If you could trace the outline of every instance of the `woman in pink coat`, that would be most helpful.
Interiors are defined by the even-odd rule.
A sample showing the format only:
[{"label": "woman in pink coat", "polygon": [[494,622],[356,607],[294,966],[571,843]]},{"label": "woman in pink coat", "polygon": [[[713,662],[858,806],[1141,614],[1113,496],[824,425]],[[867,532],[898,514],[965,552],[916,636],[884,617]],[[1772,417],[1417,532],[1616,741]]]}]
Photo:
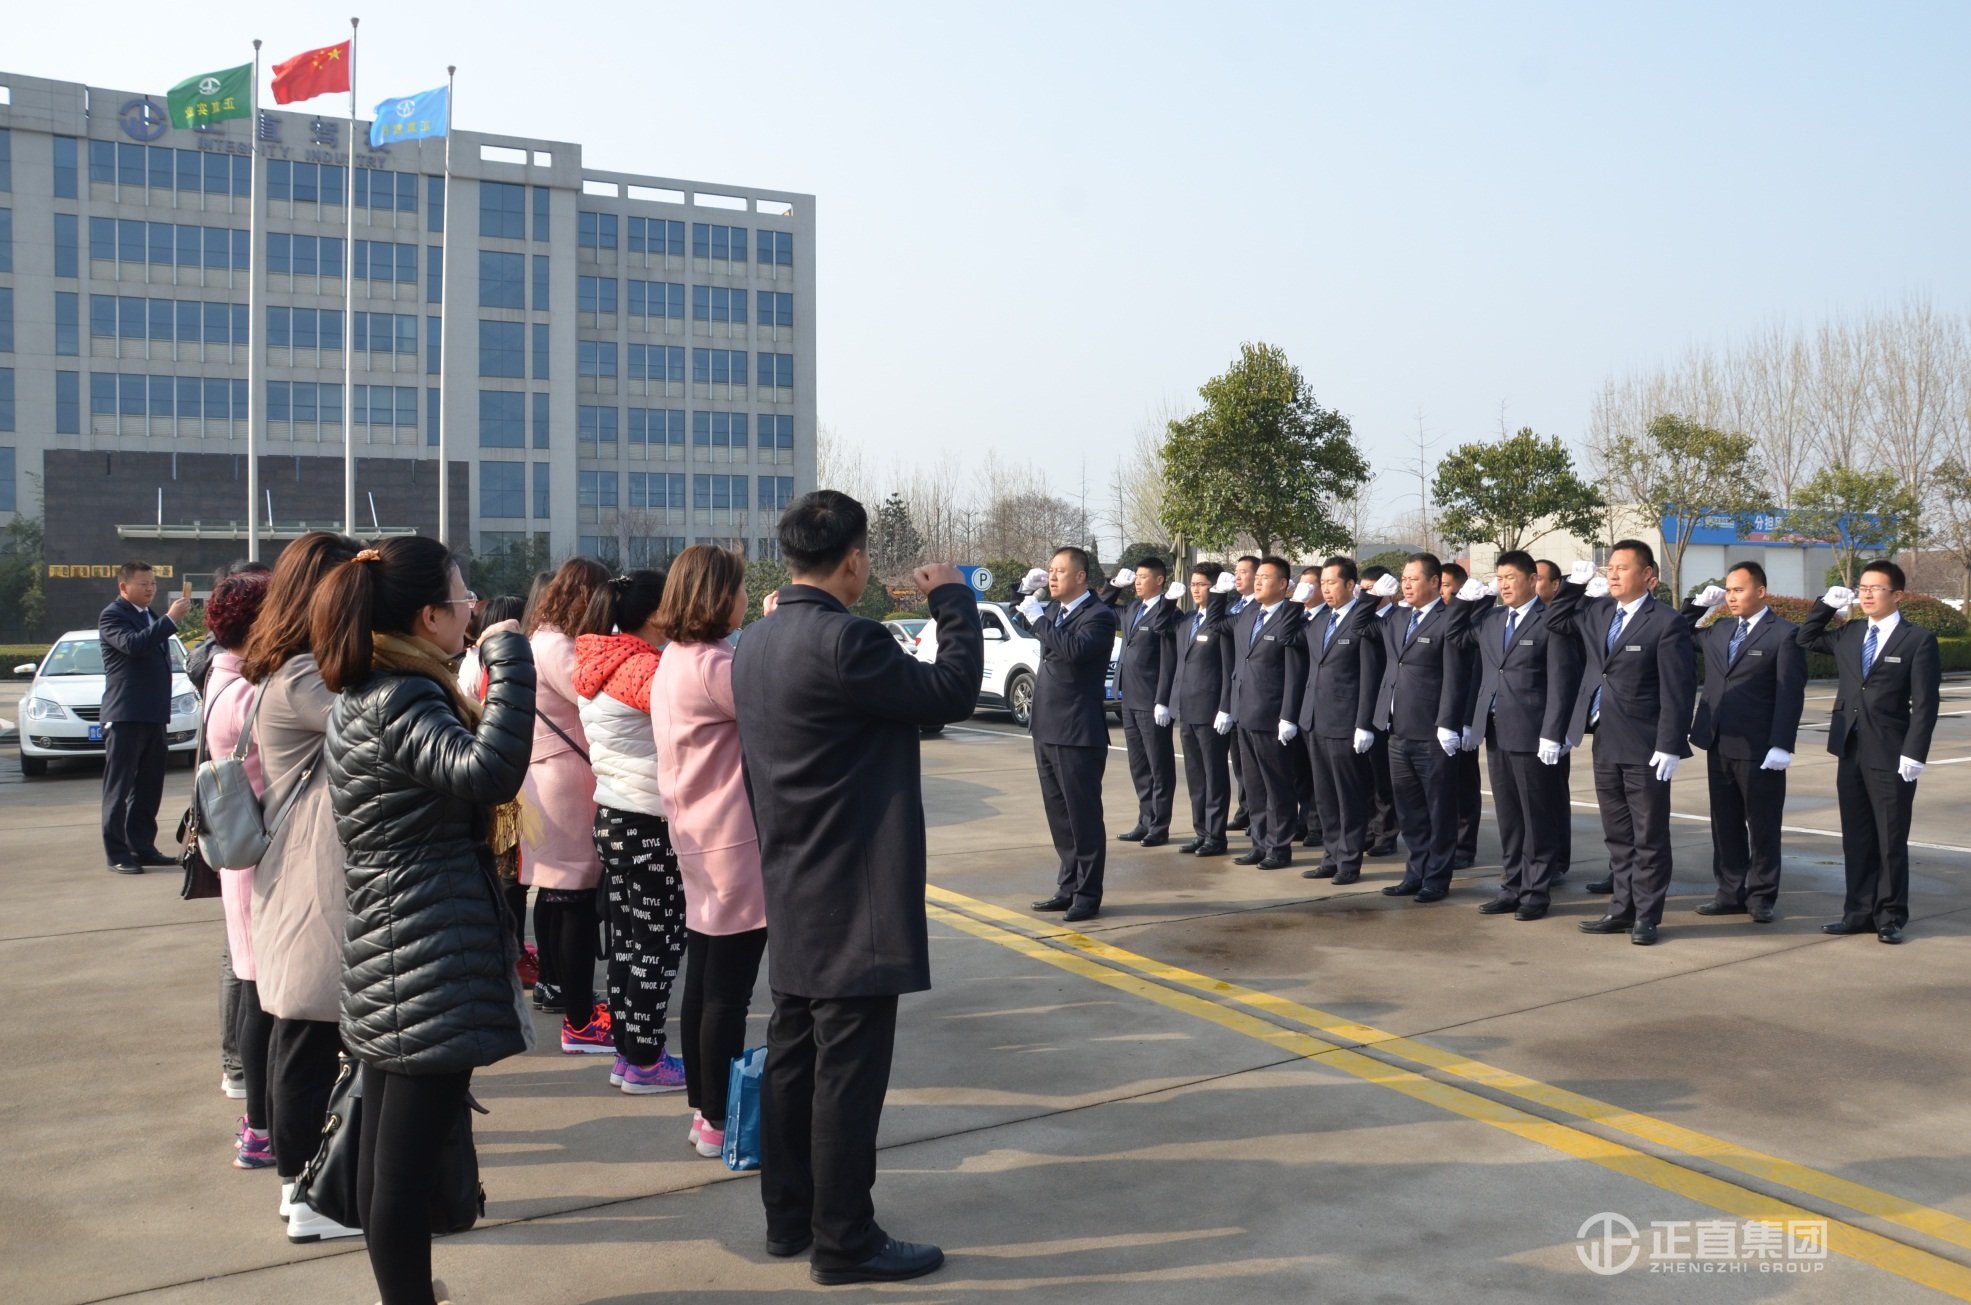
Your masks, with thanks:
[{"label": "woman in pink coat", "polygon": [[682,551],[672,565],[657,616],[659,635],[669,640],[651,685],[651,718],[657,746],[658,779],[670,813],[670,830],[684,881],[687,970],[679,1023],[688,1100],[695,1110],[689,1140],[703,1156],[717,1157],[723,1146],[729,1062],[743,1051],[746,1017],[767,939],[760,857],[752,810],[744,783],[732,685],[732,645],[726,640],[747,613],[743,563],[733,554],[706,544]]},{"label": "woman in pink coat", "polygon": [[[561,1050],[607,1054],[615,1050],[607,1008],[594,1001],[598,922],[595,898],[602,867],[593,837],[595,781],[575,687],[577,637],[611,632],[609,571],[592,558],[578,557],[565,562],[542,591],[525,621],[536,668],[536,718],[532,757],[523,789],[521,880],[538,890],[534,922],[543,968],[537,988],[536,1006],[562,1010]],[[538,992],[543,984],[554,985],[548,995]]]}]

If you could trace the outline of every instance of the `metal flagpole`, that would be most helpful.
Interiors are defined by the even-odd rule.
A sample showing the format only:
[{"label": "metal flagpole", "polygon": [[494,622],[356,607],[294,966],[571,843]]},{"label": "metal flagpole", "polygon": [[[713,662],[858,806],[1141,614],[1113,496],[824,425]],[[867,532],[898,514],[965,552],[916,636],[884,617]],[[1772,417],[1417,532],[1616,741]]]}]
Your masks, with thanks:
[{"label": "metal flagpole", "polygon": [[449,472],[449,454],[446,417],[447,399],[446,372],[453,361],[453,351],[448,336],[451,266],[449,234],[457,213],[452,192],[451,160],[453,113],[453,88],[456,66],[448,67],[443,187],[445,210],[440,249],[441,271],[439,396],[437,425],[438,471],[438,539],[450,547]]},{"label": "metal flagpole", "polygon": [[345,186],[347,230],[345,249],[345,301],[344,462],[345,484],[343,525],[346,533],[353,537],[355,530],[354,380],[354,340],[355,294],[354,289],[356,258],[355,215],[357,112],[357,30],[360,19],[351,16],[348,165]]},{"label": "metal flagpole", "polygon": [[247,486],[247,560],[256,561],[260,558],[258,521],[260,436],[265,412],[261,361],[265,324],[262,319],[261,288],[264,277],[263,195],[260,180],[258,104],[261,40],[254,39],[254,72],[249,133],[250,154],[249,212],[250,238],[249,272]]}]

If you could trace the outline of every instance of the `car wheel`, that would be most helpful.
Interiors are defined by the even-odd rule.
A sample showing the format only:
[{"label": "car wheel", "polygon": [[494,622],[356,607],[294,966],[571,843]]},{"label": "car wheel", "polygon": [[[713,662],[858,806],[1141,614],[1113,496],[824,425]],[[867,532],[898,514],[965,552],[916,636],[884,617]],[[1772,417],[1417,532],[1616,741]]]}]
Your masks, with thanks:
[{"label": "car wheel", "polygon": [[1013,721],[1022,728],[1030,727],[1034,682],[1033,675],[1025,670],[1015,673],[1008,683],[1005,695]]},{"label": "car wheel", "polygon": [[48,763],[46,758],[30,756],[23,753],[19,757],[22,772],[25,777],[38,778],[47,775]]}]

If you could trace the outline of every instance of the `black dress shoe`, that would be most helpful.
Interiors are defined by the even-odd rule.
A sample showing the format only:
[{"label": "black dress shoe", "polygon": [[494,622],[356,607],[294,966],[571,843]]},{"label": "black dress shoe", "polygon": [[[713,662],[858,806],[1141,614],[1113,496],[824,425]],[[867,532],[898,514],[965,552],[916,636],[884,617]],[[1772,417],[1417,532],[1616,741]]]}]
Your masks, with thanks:
[{"label": "black dress shoe", "polygon": [[1265,858],[1263,853],[1255,849],[1234,859],[1234,864],[1242,866],[1254,866],[1260,864]]},{"label": "black dress shoe", "polygon": [[1470,868],[1476,864],[1476,856],[1458,855],[1453,858],[1452,867],[1453,871]]},{"label": "black dress shoe", "polygon": [[109,871],[120,874],[129,875],[140,875],[145,873],[143,866],[135,863],[112,863],[107,866]]},{"label": "black dress shoe", "polygon": [[1591,881],[1584,885],[1584,890],[1591,894],[1610,895],[1613,891],[1613,881],[1612,877],[1603,879]]},{"label": "black dress shoe", "polygon": [[1901,944],[1904,940],[1904,935],[1900,926],[1891,925],[1878,931],[1878,940],[1885,944]]},{"label": "black dress shoe", "polygon": [[1201,858],[1223,856],[1229,851],[1227,844],[1221,841],[1211,840],[1200,844],[1194,854]]},{"label": "black dress shoe", "polygon": [[1169,834],[1161,832],[1152,832],[1145,835],[1139,840],[1142,847],[1148,848],[1166,845],[1169,841]]},{"label": "black dress shoe", "polygon": [[1395,854],[1397,850],[1396,840],[1392,839],[1374,846],[1367,851],[1366,856],[1374,858],[1387,857]]},{"label": "black dress shoe", "polygon": [[900,1242],[892,1238],[873,1256],[859,1264],[845,1268],[825,1268],[819,1265],[811,1265],[810,1278],[821,1285],[841,1285],[864,1282],[905,1280],[927,1275],[944,1264],[943,1250],[933,1245]]},{"label": "black dress shoe", "polygon": [[1631,944],[1643,946],[1654,945],[1658,939],[1658,926],[1647,923],[1637,923],[1631,930]]},{"label": "black dress shoe", "polygon": [[1302,878],[1319,879],[1333,878],[1338,872],[1338,867],[1332,862],[1324,861],[1315,867],[1302,871]]},{"label": "black dress shoe", "polygon": [[143,854],[137,858],[137,864],[146,867],[162,867],[176,864],[176,858],[164,854],[155,850]]},{"label": "black dress shoe", "polygon": [[1756,924],[1769,924],[1775,921],[1775,907],[1759,907],[1751,910],[1750,915],[1751,921]]},{"label": "black dress shoe", "polygon": [[1140,824],[1116,836],[1118,841],[1135,842],[1143,840],[1148,832]]},{"label": "black dress shoe", "polygon": [[1421,891],[1421,884],[1406,881],[1393,885],[1385,886],[1381,891],[1383,895],[1395,897],[1400,896],[1411,896],[1418,895]]},{"label": "black dress shoe", "polygon": [[1565,883],[1567,879],[1567,872],[1562,872],[1552,876],[1550,880],[1550,887],[1557,887]]},{"label": "black dress shoe", "polygon": [[780,1240],[770,1237],[766,1239],[765,1248],[769,1255],[779,1258],[787,1258],[800,1254],[809,1249],[813,1240],[811,1232],[790,1239]]},{"label": "black dress shoe", "polygon": [[1845,920],[1841,920],[1821,925],[1821,931],[1825,934],[1840,936],[1859,934],[1871,931],[1870,926],[1851,923]]},{"label": "black dress shoe", "polygon": [[1281,855],[1270,855],[1258,862],[1258,868],[1269,871],[1287,868],[1291,863],[1290,857]]},{"label": "black dress shoe", "polygon": [[1194,838],[1178,846],[1177,851],[1181,854],[1189,855],[1198,853],[1206,844],[1206,840]]},{"label": "black dress shoe", "polygon": [[1070,923],[1077,923],[1095,918],[1099,915],[1099,907],[1090,905],[1076,904],[1069,907],[1063,916],[1064,921]]},{"label": "black dress shoe", "polygon": [[1448,890],[1438,889],[1436,890],[1423,890],[1415,894],[1414,901],[1419,904],[1428,904],[1444,900],[1448,895]]},{"label": "black dress shoe", "polygon": [[1339,871],[1334,875],[1333,882],[1334,886],[1345,886],[1359,882],[1361,875],[1359,869],[1346,871]]},{"label": "black dress shoe", "polygon": [[1515,920],[1525,922],[1538,920],[1544,918],[1548,911],[1548,907],[1536,907],[1524,906],[1515,911],[1514,916]]},{"label": "black dress shoe", "polygon": [[1518,901],[1501,898],[1496,898],[1485,903],[1478,908],[1481,914],[1496,915],[1516,912],[1518,908]]},{"label": "black dress shoe", "polygon": [[1717,916],[1749,913],[1745,905],[1718,902],[1714,900],[1700,905],[1694,909],[1696,913],[1703,916]]},{"label": "black dress shoe", "polygon": [[1310,847],[1322,846],[1324,841],[1321,831],[1315,830],[1307,833],[1300,841],[1303,846]]},{"label": "black dress shoe", "polygon": [[1047,899],[1039,900],[1032,903],[1032,910],[1039,912],[1066,911],[1072,904],[1072,899],[1067,896],[1058,894]]},{"label": "black dress shoe", "polygon": [[1606,915],[1591,921],[1580,921],[1577,926],[1581,932],[1593,934],[1612,934],[1626,931],[1635,927],[1634,916],[1622,917]]},{"label": "black dress shoe", "polygon": [[1248,814],[1242,811],[1233,815],[1227,822],[1227,830],[1235,832],[1244,832],[1250,828],[1250,818]]}]

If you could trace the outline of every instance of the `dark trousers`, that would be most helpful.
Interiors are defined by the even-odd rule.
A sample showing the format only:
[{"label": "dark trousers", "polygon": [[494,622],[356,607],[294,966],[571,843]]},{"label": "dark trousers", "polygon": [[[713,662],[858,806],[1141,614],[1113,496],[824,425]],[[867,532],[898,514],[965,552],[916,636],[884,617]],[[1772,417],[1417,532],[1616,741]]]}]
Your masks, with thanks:
[{"label": "dark trousers", "polygon": [[870,1258],[887,1239],[873,1212],[877,1133],[890,1075],[896,1028],[897,996],[809,998],[775,992],[768,1030],[768,1053],[763,1077],[761,1189],[770,1241],[797,1241],[811,1231],[814,1241],[812,1263],[823,1268],[846,1268]]},{"label": "dark trousers", "polygon": [[1172,727],[1157,727],[1152,712],[1125,707],[1121,712],[1126,744],[1126,752],[1133,788],[1139,803],[1138,825],[1150,834],[1167,834],[1171,821],[1175,783],[1175,756]]},{"label": "dark trousers", "polygon": [[1323,829],[1317,800],[1315,795],[1312,762],[1303,734],[1288,749],[1292,766],[1292,774],[1295,798],[1295,816],[1293,837],[1297,839],[1305,838],[1311,843],[1322,842]]},{"label": "dark trousers", "polygon": [[1106,857],[1105,830],[1102,802],[1102,782],[1107,760],[1106,746],[1081,747],[1040,743],[1036,740],[1034,746],[1044,809],[1059,862],[1057,893],[1078,903],[1099,907],[1102,899]]},{"label": "dark trousers", "polygon": [[1456,834],[1454,853],[1456,860],[1475,860],[1482,812],[1481,769],[1477,750],[1461,751],[1452,760],[1453,785],[1456,804]]},{"label": "dark trousers", "polygon": [[1233,785],[1233,792],[1236,798],[1236,809],[1231,819],[1240,822],[1248,821],[1250,817],[1248,806],[1247,788],[1241,747],[1237,744],[1235,729],[1232,744],[1229,750],[1229,767]]},{"label": "dark trousers", "polygon": [[246,1095],[246,1116],[250,1127],[265,1132],[269,1126],[268,1092],[269,1080],[269,1045],[273,1021],[260,1007],[257,996],[257,985],[251,981],[239,981],[236,1035]]},{"label": "dark trousers", "polygon": [[586,1027],[593,1021],[595,1001],[594,981],[599,939],[596,893],[593,889],[565,890],[536,889],[535,923],[542,979],[559,986],[562,1015],[576,1031]]},{"label": "dark trousers", "polygon": [[1334,864],[1339,874],[1359,873],[1365,849],[1374,781],[1367,753],[1355,753],[1352,738],[1329,738],[1311,734],[1306,736],[1321,830],[1325,839],[1325,860]]},{"label": "dark trousers", "polygon": [[658,1063],[666,1047],[665,1026],[670,999],[685,944],[685,899],[676,855],[664,817],[598,806],[592,831],[601,861],[604,910],[609,926],[607,981],[615,1048],[630,1064],[644,1068]]},{"label": "dark trousers", "polygon": [[231,961],[229,944],[222,942],[218,996],[220,1016],[222,1070],[228,1078],[237,1078],[243,1073],[238,1042],[238,1030],[241,981],[236,978]]},{"label": "dark trousers", "polygon": [[384,1305],[432,1305],[431,1268],[431,1202],[438,1176],[438,1154],[466,1100],[471,1071],[424,1075],[400,1075],[366,1064],[360,1069],[362,1094],[357,1175],[358,1218],[366,1236],[368,1256]]},{"label": "dark trousers", "polygon": [[283,1181],[295,1179],[319,1148],[330,1093],[339,1070],[338,1059],[341,1047],[337,1023],[274,1018],[268,1045],[268,1121],[275,1151],[277,1171]]},{"label": "dark trousers", "polygon": [[133,864],[156,851],[157,813],[161,800],[167,757],[164,725],[139,722],[117,722],[104,728],[105,755],[102,802],[102,830],[105,853],[110,864]]},{"label": "dark trousers", "polygon": [[1219,735],[1208,723],[1200,725],[1181,725],[1186,780],[1191,804],[1193,831],[1197,838],[1221,844],[1226,841],[1230,798],[1230,773],[1228,759],[1232,749],[1231,735]]},{"label": "dark trousers", "polygon": [[1595,790],[1601,813],[1614,890],[1607,913],[1616,917],[1632,917],[1636,923],[1659,924],[1672,874],[1672,857],[1669,826],[1671,784],[1656,779],[1652,768],[1646,764],[1605,763],[1597,760],[1594,765]]},{"label": "dark trousers", "polygon": [[1554,769],[1557,775],[1559,801],[1556,830],[1558,840],[1556,854],[1557,869],[1554,878],[1556,882],[1565,877],[1571,867],[1572,829],[1571,768],[1572,751],[1562,753]]},{"label": "dark trousers", "polygon": [[1781,871],[1781,829],[1787,785],[1786,771],[1761,770],[1757,759],[1724,757],[1715,748],[1706,753],[1717,902],[1766,909],[1776,902]]},{"label": "dark trousers", "polygon": [[1407,850],[1407,866],[1403,882],[1429,892],[1449,891],[1456,836],[1456,804],[1451,775],[1452,763],[1435,739],[1410,739],[1391,735],[1389,742],[1389,757],[1394,804]]},{"label": "dark trousers", "polygon": [[1895,771],[1864,766],[1852,756],[1842,756],[1837,763],[1837,793],[1842,824],[1846,882],[1843,918],[1850,924],[1879,929],[1906,924],[1908,917],[1908,841],[1916,784],[1902,781]]},{"label": "dark trousers", "polygon": [[1563,765],[1543,765],[1535,753],[1510,752],[1488,744],[1487,754],[1503,863],[1500,897],[1537,910],[1548,906],[1554,878],[1566,870],[1566,844],[1563,838],[1572,821]]},{"label": "dark trousers", "polygon": [[728,935],[709,935],[686,931],[687,970],[680,1012],[680,1038],[687,1085],[687,1101],[714,1127],[722,1130],[725,1124],[731,1061],[744,1051],[746,1020],[768,934],[764,928]]},{"label": "dark trousers", "polygon": [[1294,783],[1292,753],[1300,748],[1279,743],[1276,724],[1267,730],[1237,729],[1249,799],[1250,832],[1253,848],[1265,856],[1290,860],[1298,803]]},{"label": "dark trousers", "polygon": [[1390,761],[1390,742],[1388,733],[1377,732],[1375,741],[1368,753],[1373,786],[1369,828],[1365,839],[1370,848],[1392,843],[1398,835],[1399,827],[1394,802],[1394,792]]}]

